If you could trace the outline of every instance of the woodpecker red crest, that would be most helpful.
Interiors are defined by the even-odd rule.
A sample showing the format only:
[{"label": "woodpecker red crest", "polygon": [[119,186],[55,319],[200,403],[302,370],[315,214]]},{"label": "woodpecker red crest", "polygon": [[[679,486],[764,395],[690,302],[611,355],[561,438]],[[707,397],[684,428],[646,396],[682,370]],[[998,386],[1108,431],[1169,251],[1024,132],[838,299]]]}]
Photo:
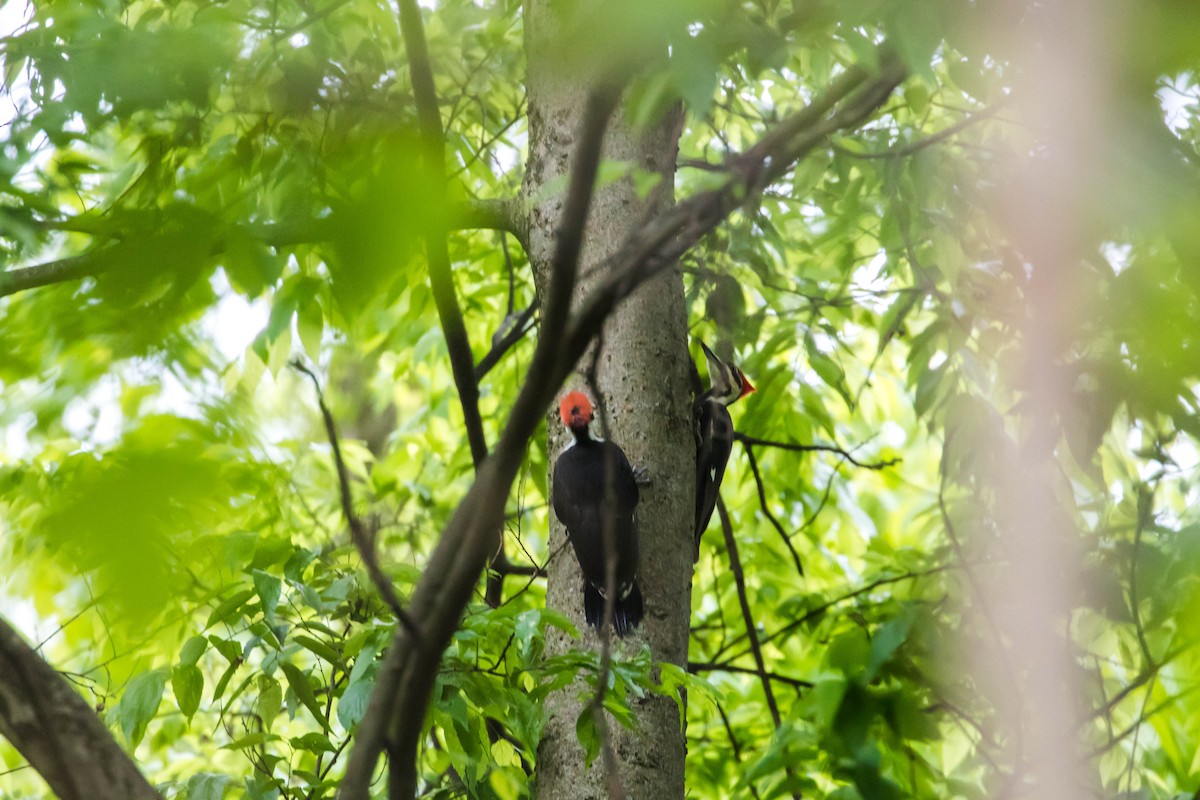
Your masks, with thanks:
[{"label": "woodpecker red crest", "polygon": [[561,419],[564,425],[573,431],[580,429],[586,430],[593,418],[593,409],[589,398],[583,393],[579,391],[572,391],[565,395],[560,402],[559,410]]},{"label": "woodpecker red crest", "polygon": [[559,406],[560,418],[576,440],[556,460],[553,475],[552,503],[555,513],[564,526],[584,576],[584,611],[587,622],[599,631],[603,620],[607,557],[610,546],[616,558],[613,626],[616,633],[623,637],[639,624],[643,615],[642,597],[636,579],[638,564],[638,544],[634,513],[640,495],[633,471],[623,451],[614,443],[592,438],[588,429],[593,417],[592,403],[584,393],[573,390],[561,399]]},{"label": "woodpecker red crest", "polygon": [[711,387],[697,399],[694,410],[698,429],[696,478],[695,557],[698,560],[700,540],[710,520],[718,498],[721,481],[731,452],[735,434],[732,420],[727,407],[746,395],[757,391],[737,365],[724,363],[701,340],[700,345],[706,357]]}]

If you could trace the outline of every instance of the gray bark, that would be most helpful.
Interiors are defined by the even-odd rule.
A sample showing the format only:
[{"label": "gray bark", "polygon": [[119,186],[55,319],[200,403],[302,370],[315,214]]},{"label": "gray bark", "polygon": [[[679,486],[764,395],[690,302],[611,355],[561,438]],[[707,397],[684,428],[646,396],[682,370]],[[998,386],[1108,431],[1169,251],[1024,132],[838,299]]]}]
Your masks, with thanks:
[{"label": "gray bark", "polygon": [[[694,461],[685,306],[680,272],[665,270],[618,307],[605,326],[600,340],[576,367],[586,371],[599,345],[596,375],[598,418],[609,426],[599,434],[620,444],[634,466],[648,470],[652,483],[643,489],[637,514],[641,548],[639,578],[647,616],[636,634],[620,644],[613,638],[614,658],[633,654],[648,642],[655,660],[686,666],[690,604]],[[587,81],[566,76],[551,52],[536,45],[553,33],[554,23],[548,0],[529,0],[524,7],[528,57],[529,154],[523,191],[529,210],[527,250],[540,294],[544,294],[563,201],[562,193],[543,198],[543,186],[569,173],[588,90]],[[614,252],[630,233],[673,200],[672,186],[681,116],[677,111],[647,130],[632,130],[619,107],[605,138],[604,158],[632,163],[664,175],[660,191],[639,199],[628,179],[606,186],[597,193],[586,227],[576,302],[602,277],[593,267]],[[633,798],[683,798],[685,739],[675,702],[655,696],[633,701],[639,729],[629,732],[614,722],[609,725],[622,782]],[[538,755],[538,797],[544,800],[608,797],[601,758],[588,770],[575,732],[576,720],[590,696],[581,680],[548,698],[546,723]],[[582,618],[582,574],[556,518],[551,525],[547,605],[568,614],[584,636],[578,641],[555,631],[548,635],[547,655],[560,654],[574,647],[599,648],[599,639]],[[554,406],[548,418],[550,464],[568,441]],[[564,389],[577,388],[594,394],[578,371]]]},{"label": "gray bark", "polygon": [[64,800],[161,800],[161,796],[142,776],[128,755],[121,749],[95,712],[74,689],[21,638],[4,620],[0,618],[0,735],[9,741],[47,782],[54,793]]}]

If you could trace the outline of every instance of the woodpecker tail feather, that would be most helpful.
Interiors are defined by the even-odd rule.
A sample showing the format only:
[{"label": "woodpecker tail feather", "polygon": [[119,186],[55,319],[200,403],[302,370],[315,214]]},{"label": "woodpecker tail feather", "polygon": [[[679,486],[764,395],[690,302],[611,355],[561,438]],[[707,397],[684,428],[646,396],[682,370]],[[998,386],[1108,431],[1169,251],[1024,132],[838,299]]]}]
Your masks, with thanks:
[{"label": "woodpecker tail feather", "polygon": [[[635,582],[625,596],[617,599],[614,604],[613,615],[613,627],[618,637],[623,638],[635,629],[642,620],[644,611],[642,597],[639,587]],[[585,619],[590,626],[599,631],[602,624],[604,612],[604,599],[599,589],[589,582],[584,583],[584,603]]]}]

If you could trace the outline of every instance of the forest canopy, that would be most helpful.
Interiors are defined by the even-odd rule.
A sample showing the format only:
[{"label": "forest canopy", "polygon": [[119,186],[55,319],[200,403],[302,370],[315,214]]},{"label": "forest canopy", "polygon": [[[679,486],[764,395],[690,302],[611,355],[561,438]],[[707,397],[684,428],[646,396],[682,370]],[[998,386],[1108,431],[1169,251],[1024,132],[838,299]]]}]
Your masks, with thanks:
[{"label": "forest canopy", "polygon": [[[1193,797],[1200,793],[1200,393],[1200,6],[1164,0],[1132,4],[945,0],[679,0],[648,2],[285,0],[30,0],[0,10],[0,749],[2,797],[391,798],[758,797],[862,798]],[[577,570],[551,507],[551,464],[567,441],[552,402],[566,386],[596,394],[600,426],[650,473],[639,508],[647,624],[625,640],[596,635],[582,621]],[[693,396],[712,381],[700,341],[745,372],[758,390],[729,408],[737,431],[718,506],[692,566]]]}]

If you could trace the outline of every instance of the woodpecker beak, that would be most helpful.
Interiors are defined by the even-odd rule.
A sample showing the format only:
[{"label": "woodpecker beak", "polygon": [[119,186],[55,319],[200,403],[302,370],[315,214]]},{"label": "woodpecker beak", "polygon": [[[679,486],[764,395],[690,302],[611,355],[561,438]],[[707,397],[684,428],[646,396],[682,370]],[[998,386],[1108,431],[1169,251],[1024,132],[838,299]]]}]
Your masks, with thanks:
[{"label": "woodpecker beak", "polygon": [[737,374],[740,379],[741,385],[742,386],[740,396],[739,394],[739,399],[757,391],[757,390],[749,381],[741,370],[737,368]]}]

